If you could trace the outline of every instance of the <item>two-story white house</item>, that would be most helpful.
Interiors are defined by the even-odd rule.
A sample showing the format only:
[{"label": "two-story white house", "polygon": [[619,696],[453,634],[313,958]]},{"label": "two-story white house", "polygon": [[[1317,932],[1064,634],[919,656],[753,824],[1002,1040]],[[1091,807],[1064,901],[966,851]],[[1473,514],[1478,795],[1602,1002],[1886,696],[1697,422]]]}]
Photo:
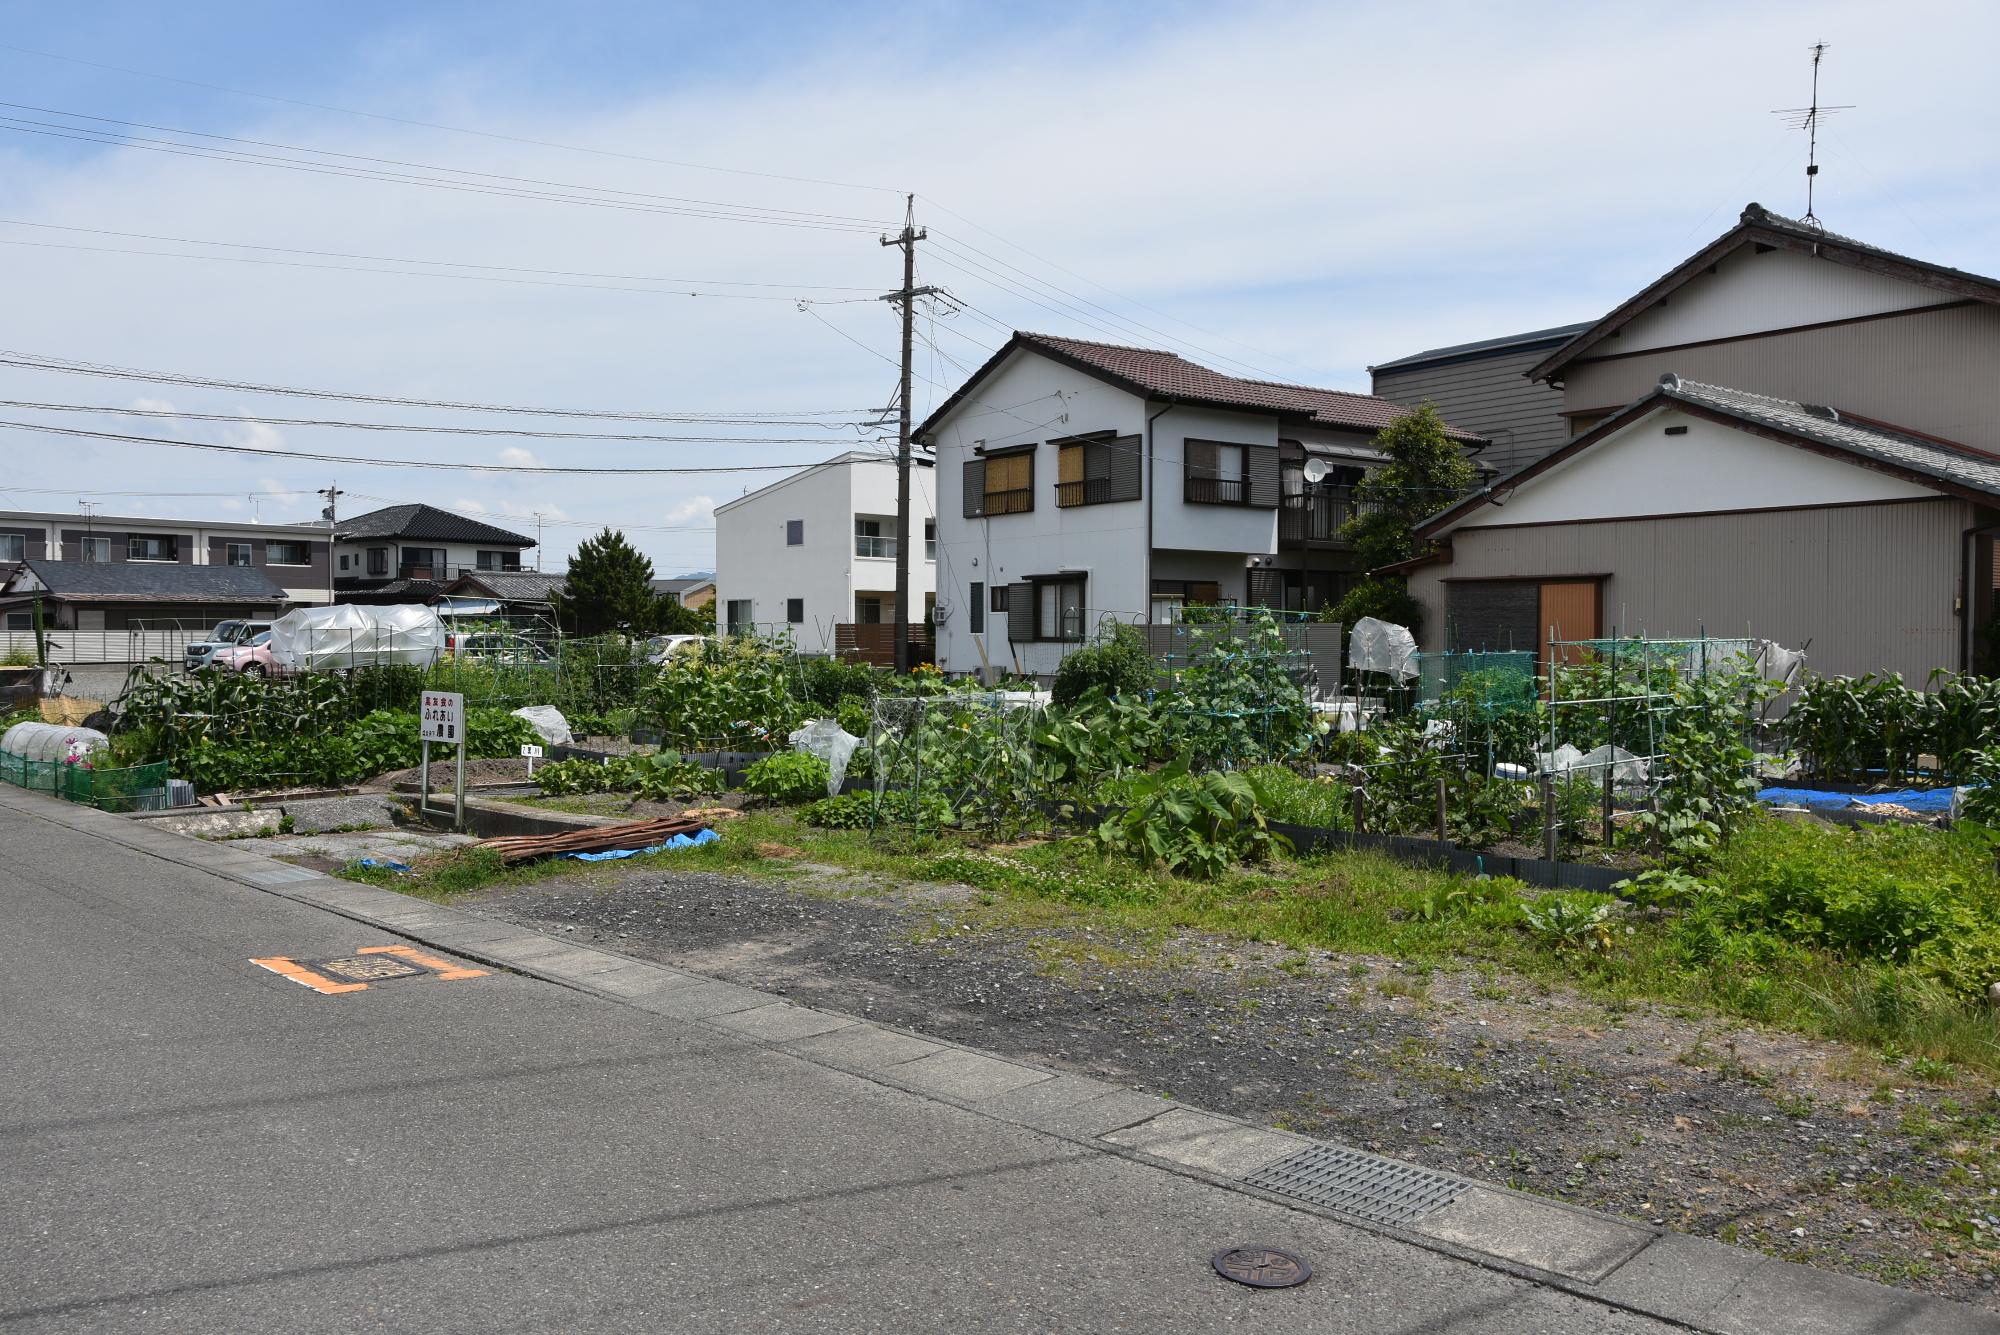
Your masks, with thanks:
[{"label": "two-story white house", "polygon": [[[854,645],[874,655],[893,647],[887,631],[852,634],[837,627],[893,627],[899,537],[896,520],[897,469],[894,459],[876,453],[850,452],[803,469],[715,509],[717,558],[714,588],[719,628],[790,634],[799,650],[816,654]],[[910,493],[913,527],[922,526],[923,548],[912,553],[910,621],[919,626],[927,617],[936,587],[934,477],[928,459],[912,469]]]},{"label": "two-story white house", "polygon": [[[1257,605],[1308,612],[1338,599],[1360,573],[1338,533],[1354,502],[1351,487],[1382,460],[1371,442],[1404,408],[1372,396],[1228,376],[1168,352],[1019,332],[923,423],[917,436],[936,453],[940,523],[936,656],[949,672],[1008,671],[1049,675],[1069,649],[1091,638],[1104,620],[1169,622],[1185,604]],[[1469,433],[1453,431],[1473,449],[1483,443]]]}]

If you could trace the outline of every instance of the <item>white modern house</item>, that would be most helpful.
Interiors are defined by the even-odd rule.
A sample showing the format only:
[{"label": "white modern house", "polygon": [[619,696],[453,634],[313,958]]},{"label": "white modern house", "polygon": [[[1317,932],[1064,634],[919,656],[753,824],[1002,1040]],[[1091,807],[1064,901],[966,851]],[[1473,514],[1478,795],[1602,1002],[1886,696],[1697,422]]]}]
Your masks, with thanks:
[{"label": "white modern house", "polygon": [[[1355,502],[1351,487],[1383,459],[1371,446],[1376,433],[1406,409],[1374,396],[1231,377],[1167,352],[1019,332],[924,422],[917,435],[936,455],[940,522],[936,659],[946,672],[1015,671],[1044,676],[1106,620],[1170,622],[1190,603],[1310,610],[1337,600],[1360,573],[1339,531]],[[1472,450],[1484,443],[1470,433],[1453,431]]]},{"label": "white modern house", "polygon": [[[841,626],[894,626],[898,536],[896,520],[897,471],[894,459],[876,453],[850,452],[809,467],[715,508],[717,565],[714,581],[719,628],[790,633],[800,651],[835,652]],[[936,589],[934,476],[928,460],[919,460],[910,477],[913,526],[921,526],[923,547],[912,560],[910,621],[919,625],[927,615]]]}]

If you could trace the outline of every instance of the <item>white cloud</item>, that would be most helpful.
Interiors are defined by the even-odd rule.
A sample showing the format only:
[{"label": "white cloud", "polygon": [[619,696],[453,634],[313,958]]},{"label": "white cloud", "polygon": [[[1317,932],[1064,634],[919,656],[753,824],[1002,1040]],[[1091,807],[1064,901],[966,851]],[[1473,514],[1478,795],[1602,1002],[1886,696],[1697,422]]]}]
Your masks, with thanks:
[{"label": "white cloud", "polygon": [[521,447],[508,447],[500,450],[498,457],[500,463],[515,467],[544,467],[543,461],[529,449]]},{"label": "white cloud", "polygon": [[685,524],[692,520],[703,517],[712,518],[714,508],[717,503],[714,498],[701,494],[671,507],[665,512],[664,521],[670,525]]},{"label": "white cloud", "polygon": [[166,412],[170,413],[176,411],[175,406],[171,401],[165,399],[146,397],[134,398],[130,406],[134,409],[146,413]]}]

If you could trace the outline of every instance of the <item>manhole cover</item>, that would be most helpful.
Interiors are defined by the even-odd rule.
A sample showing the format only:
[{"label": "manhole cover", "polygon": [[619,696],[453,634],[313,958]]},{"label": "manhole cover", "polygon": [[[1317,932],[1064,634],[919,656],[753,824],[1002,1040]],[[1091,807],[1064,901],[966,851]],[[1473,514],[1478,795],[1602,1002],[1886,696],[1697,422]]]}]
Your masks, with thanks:
[{"label": "manhole cover", "polygon": [[1223,1277],[1247,1286],[1267,1288],[1293,1287],[1304,1283],[1312,1276],[1311,1266],[1303,1257],[1280,1249],[1257,1246],[1246,1246],[1226,1250],[1213,1257],[1213,1266]]},{"label": "manhole cover", "polygon": [[306,967],[325,976],[353,982],[373,982],[425,974],[426,970],[416,965],[386,954],[371,954],[316,962],[306,962]]}]

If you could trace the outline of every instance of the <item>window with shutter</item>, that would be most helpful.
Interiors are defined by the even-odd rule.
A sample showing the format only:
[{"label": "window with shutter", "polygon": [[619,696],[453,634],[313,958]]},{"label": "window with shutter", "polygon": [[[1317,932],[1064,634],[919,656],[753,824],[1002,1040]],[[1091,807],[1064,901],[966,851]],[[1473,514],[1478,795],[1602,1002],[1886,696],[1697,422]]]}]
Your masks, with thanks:
[{"label": "window with shutter", "polygon": [[1057,505],[1064,508],[1139,499],[1141,437],[1133,436],[1114,438],[1106,432],[1095,436],[1054,442],[1058,447]]},{"label": "window with shutter", "polygon": [[1247,490],[1243,503],[1260,508],[1277,508],[1281,500],[1281,457],[1277,446],[1250,446],[1243,449]]},{"label": "window with shutter", "polygon": [[971,458],[964,461],[962,472],[962,516],[968,518],[979,517],[984,514],[985,477],[986,461],[982,458]]},{"label": "window with shutter", "polygon": [[1190,439],[1185,442],[1184,498],[1188,503],[1239,505],[1248,503],[1247,455],[1252,447],[1234,443]]},{"label": "window with shutter", "polygon": [[1021,583],[1008,586],[1006,591],[1008,636],[1011,642],[1026,643],[1035,640],[1035,592],[1033,584]]},{"label": "window with shutter", "polygon": [[985,602],[986,590],[983,582],[973,582],[970,586],[967,604],[967,631],[974,634],[984,633],[986,608]]},{"label": "window with shutter", "polygon": [[1028,512],[1033,510],[1033,452],[1029,450],[998,456],[989,456],[985,461],[984,513],[988,516]]}]

